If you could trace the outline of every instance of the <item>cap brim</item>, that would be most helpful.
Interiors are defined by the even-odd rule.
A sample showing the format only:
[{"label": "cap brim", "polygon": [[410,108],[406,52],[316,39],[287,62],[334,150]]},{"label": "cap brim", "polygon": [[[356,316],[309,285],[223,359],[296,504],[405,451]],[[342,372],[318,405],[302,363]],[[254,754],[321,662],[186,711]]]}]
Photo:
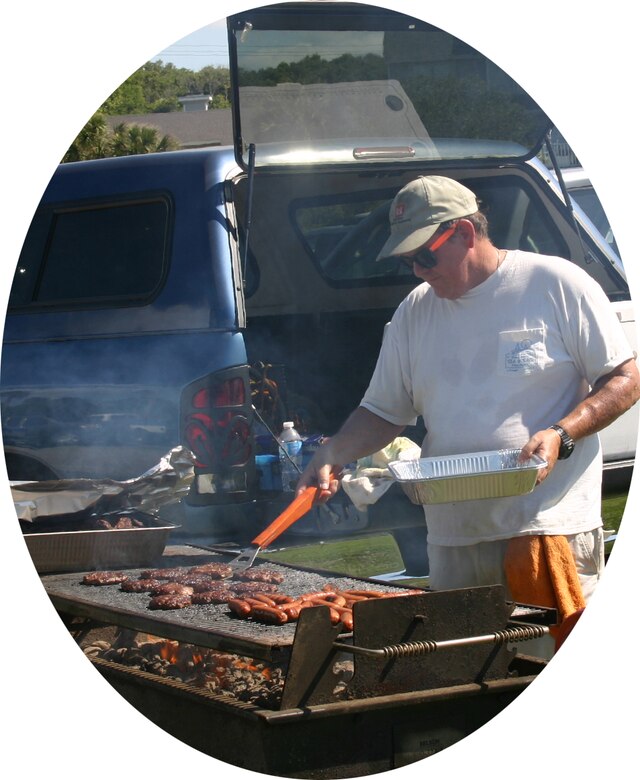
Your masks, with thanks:
[{"label": "cap brim", "polygon": [[412,231],[408,234],[404,234],[399,232],[391,234],[389,238],[376,258],[376,262],[396,255],[403,255],[415,251],[424,245],[435,233],[439,227],[439,224],[430,225]]}]

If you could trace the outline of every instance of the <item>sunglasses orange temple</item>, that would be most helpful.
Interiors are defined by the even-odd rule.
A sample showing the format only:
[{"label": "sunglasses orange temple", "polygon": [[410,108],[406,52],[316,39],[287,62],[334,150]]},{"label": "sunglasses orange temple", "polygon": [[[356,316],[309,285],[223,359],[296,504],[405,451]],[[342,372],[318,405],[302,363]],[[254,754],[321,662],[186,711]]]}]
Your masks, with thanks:
[{"label": "sunglasses orange temple", "polygon": [[452,236],[456,229],[457,225],[453,225],[442,233],[428,248],[429,251],[432,252],[440,247]]}]

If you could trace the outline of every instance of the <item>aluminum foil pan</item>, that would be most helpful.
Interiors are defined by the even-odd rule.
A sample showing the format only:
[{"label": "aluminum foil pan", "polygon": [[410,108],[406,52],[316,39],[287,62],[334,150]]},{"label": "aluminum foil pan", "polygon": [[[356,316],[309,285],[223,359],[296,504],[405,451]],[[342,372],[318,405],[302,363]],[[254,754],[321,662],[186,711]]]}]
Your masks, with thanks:
[{"label": "aluminum foil pan", "polygon": [[25,533],[23,536],[35,567],[39,573],[65,572],[79,572],[88,570],[156,566],[162,556],[170,534],[177,526],[166,523],[153,516],[138,512],[128,514],[145,523],[141,527],[106,530],[99,530],[81,522],[72,530],[65,525],[64,530],[56,530],[55,524],[51,524],[51,532]]},{"label": "aluminum foil pan", "polygon": [[523,463],[518,462],[520,449],[506,449],[501,450],[391,462],[387,467],[414,504],[436,504],[521,495],[531,492],[535,486],[538,472],[547,466],[547,461],[536,456]]}]

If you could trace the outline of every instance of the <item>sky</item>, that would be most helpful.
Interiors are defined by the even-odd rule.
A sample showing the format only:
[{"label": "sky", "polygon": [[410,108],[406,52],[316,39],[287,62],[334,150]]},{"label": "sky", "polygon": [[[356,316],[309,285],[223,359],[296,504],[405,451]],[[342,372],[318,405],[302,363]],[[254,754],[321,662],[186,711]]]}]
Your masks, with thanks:
[{"label": "sky", "polygon": [[[217,33],[211,44],[189,34],[252,5],[234,0],[183,0],[155,6],[123,0],[110,0],[109,9],[80,0],[59,0],[55,3],[26,1],[3,6],[0,59],[5,122],[0,123],[0,144],[4,151],[0,209],[4,221],[0,237],[4,273],[0,277],[1,311],[5,311],[12,272],[38,200],[66,148],[95,108],[137,68],[164,51],[200,62],[223,54]],[[640,275],[635,228],[638,217],[634,185],[639,172],[636,150],[636,28],[633,3],[594,4],[565,0],[546,8],[505,0],[469,0],[427,4],[413,0],[379,0],[380,4],[426,19],[481,50],[522,85],[553,119],[584,164],[609,215],[629,275],[633,298],[640,298]],[[589,609],[553,664],[503,714],[458,744],[426,760],[433,777],[456,777],[472,772],[474,780],[488,780],[507,765],[523,780],[536,780],[543,774],[595,777],[606,773],[617,780],[636,777],[637,716],[632,715],[640,697],[640,679],[633,662],[640,638],[636,613],[640,530],[636,474],[616,549]],[[85,661],[48,603],[19,534],[7,485],[0,495],[3,510],[0,526],[0,570],[7,598],[3,602],[5,673],[3,680],[3,761],[28,777],[63,773],[68,780],[112,780],[115,770],[128,777],[157,773],[211,773],[215,761],[169,738],[125,704]],[[421,764],[393,772],[394,779],[424,776]],[[253,776],[222,764],[224,776],[249,778]]]},{"label": "sky", "polygon": [[195,30],[185,37],[176,41],[152,57],[152,61],[161,60],[165,63],[172,63],[178,68],[185,68],[196,71],[208,65],[228,67],[228,51],[226,26],[224,20],[218,20]]}]

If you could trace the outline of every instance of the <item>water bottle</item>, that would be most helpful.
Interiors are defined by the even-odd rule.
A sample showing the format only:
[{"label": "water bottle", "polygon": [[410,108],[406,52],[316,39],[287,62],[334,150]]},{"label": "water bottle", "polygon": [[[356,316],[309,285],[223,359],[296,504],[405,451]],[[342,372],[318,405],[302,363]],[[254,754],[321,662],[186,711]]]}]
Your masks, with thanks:
[{"label": "water bottle", "polygon": [[292,492],[299,478],[302,459],[302,440],[299,434],[294,427],[294,423],[290,421],[283,423],[283,428],[278,438],[280,443],[279,452],[279,457],[282,485],[283,491]]}]

